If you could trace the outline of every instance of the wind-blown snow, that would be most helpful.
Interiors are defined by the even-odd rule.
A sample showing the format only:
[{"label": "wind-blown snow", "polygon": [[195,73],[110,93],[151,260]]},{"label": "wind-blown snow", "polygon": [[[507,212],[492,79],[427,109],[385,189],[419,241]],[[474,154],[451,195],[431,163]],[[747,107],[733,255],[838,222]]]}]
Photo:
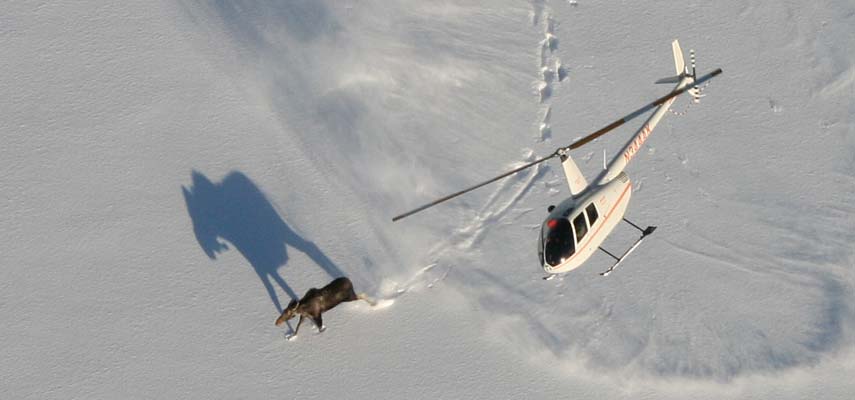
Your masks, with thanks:
[{"label": "wind-blown snow", "polygon": [[[186,1],[176,2],[15,2],[0,17],[2,139],[0,150],[0,318],[0,391],[11,398],[716,398],[851,398],[855,310],[855,105],[854,6],[847,1],[799,2],[614,3],[532,0],[528,2]],[[702,103],[664,120],[627,170],[635,188],[628,218],[660,227],[613,275],[600,277],[610,260],[599,254],[575,272],[545,283],[537,263],[536,236],[547,206],[566,197],[565,181],[558,164],[546,164],[395,223],[392,216],[548,153],[602,126],[670,89],[652,82],[673,73],[670,40],[697,50],[700,74],[721,66],[725,73],[711,82]],[[290,343],[273,323],[285,303],[341,274],[352,278],[357,289],[385,301],[382,310],[351,302],[323,315],[329,330],[319,335],[306,324]],[[592,177],[602,165],[602,149],[613,157],[639,120],[573,154],[584,173]],[[628,228],[612,235],[606,247],[624,249],[637,235]]]}]

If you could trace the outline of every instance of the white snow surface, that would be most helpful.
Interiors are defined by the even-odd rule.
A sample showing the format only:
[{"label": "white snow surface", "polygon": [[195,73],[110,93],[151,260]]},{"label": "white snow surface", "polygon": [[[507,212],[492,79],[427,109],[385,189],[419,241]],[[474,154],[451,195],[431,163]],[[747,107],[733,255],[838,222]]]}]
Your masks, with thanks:
[{"label": "white snow surface", "polygon": [[[0,397],[12,399],[268,399],[404,399],[633,398],[851,399],[855,394],[855,271],[855,4],[848,0],[675,2],[330,0],[116,1],[8,1],[0,18],[0,136]],[[546,164],[398,222],[391,216],[554,151],[669,90],[652,82],[673,74],[670,40],[697,50],[700,74],[721,67],[701,103],[682,116],[668,115],[627,169],[635,189],[627,217],[660,228],[613,275],[599,276],[610,260],[601,254],[562,278],[543,282],[535,239],[546,208],[568,195],[558,162]],[[321,335],[307,322],[294,342],[272,323],[285,303],[341,274],[350,277],[358,290],[385,301],[383,310],[352,302],[323,314],[327,330]],[[601,168],[603,148],[612,156],[640,124],[639,120],[573,153],[589,178]],[[625,227],[605,243],[614,250],[626,247],[637,234]]]}]

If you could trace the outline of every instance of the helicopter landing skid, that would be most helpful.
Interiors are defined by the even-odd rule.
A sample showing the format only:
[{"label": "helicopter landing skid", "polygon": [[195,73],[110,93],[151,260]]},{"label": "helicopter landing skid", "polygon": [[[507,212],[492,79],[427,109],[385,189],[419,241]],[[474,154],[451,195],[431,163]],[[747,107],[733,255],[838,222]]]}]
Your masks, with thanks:
[{"label": "helicopter landing skid", "polygon": [[642,229],[638,226],[625,218],[623,220],[628,223],[635,228],[639,230],[642,234],[640,238],[627,250],[619,258],[601,247],[598,248],[616,260],[615,264],[614,264],[605,271],[600,273],[601,276],[607,276],[615,269],[620,265],[623,260],[641,244],[646,237],[654,232],[656,228],[655,226],[649,226],[645,229]]}]

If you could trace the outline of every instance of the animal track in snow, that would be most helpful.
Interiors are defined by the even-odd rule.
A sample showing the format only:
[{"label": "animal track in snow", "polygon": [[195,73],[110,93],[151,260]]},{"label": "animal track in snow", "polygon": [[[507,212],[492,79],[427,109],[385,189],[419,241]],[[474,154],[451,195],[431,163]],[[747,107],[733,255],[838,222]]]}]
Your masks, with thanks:
[{"label": "animal track in snow", "polygon": [[567,78],[567,70],[562,65],[558,58],[552,55],[558,48],[559,40],[555,33],[555,22],[546,9],[545,14],[544,38],[540,43],[539,50],[541,81],[538,85],[538,89],[541,103],[545,103],[551,96],[553,92],[552,86],[555,81],[560,82]]},{"label": "animal track in snow", "polygon": [[539,142],[551,138],[551,128],[550,124],[551,116],[551,107],[547,105],[543,118],[541,119],[540,130],[539,128],[540,133]]},{"label": "animal track in snow", "polygon": [[542,49],[549,49],[550,53],[556,51],[558,48],[559,40],[554,34],[554,21],[551,16],[547,16],[546,21],[545,31],[544,33],[545,37],[542,43],[543,44]]},{"label": "animal track in snow", "polygon": [[[453,267],[449,266],[446,268],[436,268],[439,264],[435,262],[422,268],[402,283],[394,280],[385,280],[381,284],[379,295],[376,299],[376,305],[371,309],[380,309],[385,308],[393,304],[395,299],[411,291],[426,288],[432,288],[438,283],[442,281],[446,278]],[[433,248],[431,252],[438,256],[444,251],[448,244],[442,244]]]},{"label": "animal track in snow", "polygon": [[695,168],[690,164],[688,156],[684,154],[672,153],[677,159],[680,163],[681,167],[691,175],[691,176],[696,177],[700,176],[700,171],[696,168]]},{"label": "animal track in snow", "polygon": [[541,68],[542,78],[544,82],[549,83],[551,84],[555,79],[555,73],[553,70],[546,67],[542,67],[544,68]]},{"label": "animal track in snow", "polygon": [[784,110],[783,109],[778,102],[770,98],[768,100],[770,108],[773,113],[780,113]]},{"label": "animal track in snow", "polygon": [[[517,204],[538,182],[546,169],[540,164],[516,177],[510,177],[501,181],[480,209],[471,211],[475,213],[463,226],[456,230],[446,239],[433,246],[428,253],[433,260],[442,260],[447,252],[452,251],[468,252],[477,246],[486,234],[489,226],[506,223],[505,219],[510,213],[512,218],[531,212],[531,208],[517,208]],[[434,261],[402,282],[391,279],[382,281],[376,298],[378,305],[371,308],[381,308],[389,305],[396,299],[409,292],[433,287],[445,280],[454,266],[450,265],[443,265],[442,261]],[[521,163],[529,162],[535,159],[535,153],[531,150],[524,150],[524,159]]]},{"label": "animal track in snow", "polygon": [[532,26],[536,26],[540,21],[542,17],[545,7],[545,0],[530,0],[531,9],[530,14],[531,22]]},{"label": "animal track in snow", "polygon": [[554,85],[559,84],[568,77],[568,70],[562,64],[560,60],[554,53],[558,50],[559,40],[555,33],[556,24],[544,2],[532,3],[533,10],[537,10],[538,18],[535,25],[542,20],[543,26],[543,38],[539,44],[538,52],[540,69],[540,81],[536,84],[539,97],[539,102],[545,106],[540,120],[538,141],[542,142],[552,138],[552,131],[550,122],[552,110],[548,103],[554,93]]},{"label": "animal track in snow", "polygon": [[[444,252],[451,249],[455,250],[468,251],[477,246],[486,234],[489,226],[502,223],[504,218],[509,214],[520,211],[515,207],[523,196],[529,192],[546,170],[540,163],[529,170],[502,180],[484,203],[482,207],[478,209],[465,225],[455,231],[449,238],[433,248],[430,252],[436,258],[440,257]],[[513,166],[517,166],[535,159],[534,151],[527,150],[523,161]]]},{"label": "animal track in snow", "polygon": [[562,82],[567,78],[568,74],[567,69],[561,64],[560,60],[556,58],[555,65],[555,73],[557,74],[558,82]]},{"label": "animal track in snow", "polygon": [[541,82],[539,85],[540,102],[543,103],[551,97],[552,93],[552,88],[550,84],[546,82]]}]

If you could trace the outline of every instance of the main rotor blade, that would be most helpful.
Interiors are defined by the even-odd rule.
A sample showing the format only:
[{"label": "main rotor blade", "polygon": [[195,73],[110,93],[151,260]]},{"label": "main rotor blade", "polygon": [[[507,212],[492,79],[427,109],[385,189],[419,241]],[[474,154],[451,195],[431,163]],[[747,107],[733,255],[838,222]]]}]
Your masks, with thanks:
[{"label": "main rotor blade", "polygon": [[[573,150],[582,146],[610,131],[656,107],[673,98],[691,89],[691,85],[674,91],[661,97],[631,113],[588,135],[566,147],[557,149],[553,154],[536,160],[517,168],[463,190],[451,194],[392,218],[393,222],[409,216],[446,201],[526,169],[555,157],[565,151]],[[695,80],[694,85],[698,85],[723,72],[719,68]]]},{"label": "main rotor blade", "polygon": [[502,174],[491,179],[480,183],[468,188],[451,194],[424,205],[412,210],[392,218],[393,222],[401,219],[436,205],[461,195],[511,175],[558,156],[557,151],[549,156],[538,159],[522,166]]},{"label": "main rotor blade", "polygon": [[[687,86],[683,88],[673,91],[668,94],[663,96],[625,116],[596,131],[581,139],[573,143],[566,148],[569,150],[576,149],[584,145],[610,131],[656,107],[677,96],[691,89],[693,86]],[[696,79],[693,85],[696,86],[722,73],[721,67],[711,72]]]}]

